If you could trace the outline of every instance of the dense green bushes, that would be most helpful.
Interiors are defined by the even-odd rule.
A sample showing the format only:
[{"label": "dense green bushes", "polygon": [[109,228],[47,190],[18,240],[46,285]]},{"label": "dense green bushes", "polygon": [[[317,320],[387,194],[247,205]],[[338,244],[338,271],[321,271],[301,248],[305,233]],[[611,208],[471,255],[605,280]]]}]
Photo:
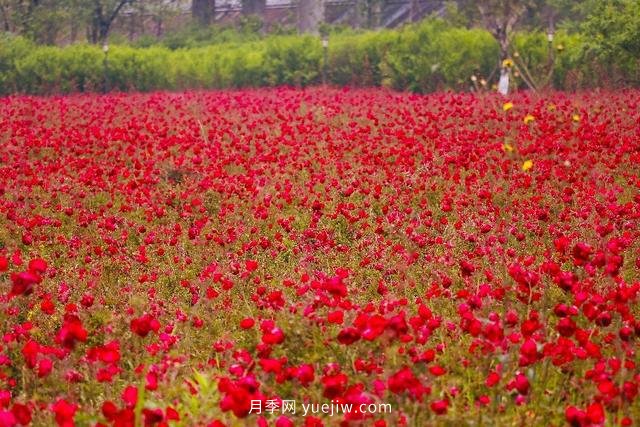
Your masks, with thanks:
[{"label": "dense green bushes", "polygon": [[495,68],[498,56],[498,48],[491,35],[484,31],[476,29],[449,28],[443,22],[434,22],[432,24],[402,31],[398,35],[398,41],[383,60],[382,65],[388,84],[397,89],[407,88],[413,91],[432,91],[445,88],[462,89],[470,84],[470,78],[474,73],[486,76]]},{"label": "dense green bushes", "polygon": [[[159,89],[214,88],[318,84],[322,80],[323,54],[320,39],[310,36],[279,35],[251,41],[218,43],[213,45],[172,50],[165,46],[135,47],[119,45],[111,46],[106,59],[99,46],[75,45],[62,48],[37,46],[19,37],[0,36],[0,93],[52,93],[82,91],[99,91],[105,88],[124,91],[133,90],[145,91]],[[398,30],[386,30],[375,32],[334,34],[330,40],[327,73],[329,84],[361,86],[386,86],[396,89],[423,92],[445,89],[465,90],[471,86],[470,76],[484,77],[495,76],[498,54],[497,42],[484,30],[452,27],[442,21],[432,20]],[[553,74],[549,73],[549,51],[546,35],[539,33],[521,33],[514,38],[514,47],[523,73],[527,73],[539,84],[551,76],[554,87],[572,89],[602,83],[600,74],[610,72],[605,66],[597,67],[598,59],[585,54],[585,44],[579,35],[557,34],[554,43],[555,64]]]}]

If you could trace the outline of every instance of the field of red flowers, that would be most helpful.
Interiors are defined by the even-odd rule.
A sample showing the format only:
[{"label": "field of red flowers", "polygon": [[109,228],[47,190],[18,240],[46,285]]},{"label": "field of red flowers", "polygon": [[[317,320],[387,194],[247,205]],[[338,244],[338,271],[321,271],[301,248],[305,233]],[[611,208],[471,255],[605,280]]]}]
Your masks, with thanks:
[{"label": "field of red flowers", "polygon": [[[496,96],[463,94],[411,95],[375,90],[342,90],[318,88],[37,98],[19,96],[0,99],[0,425],[67,426],[288,426],[569,425],[576,426],[640,424],[640,306],[640,92]],[[327,403],[336,413],[312,409]]]}]

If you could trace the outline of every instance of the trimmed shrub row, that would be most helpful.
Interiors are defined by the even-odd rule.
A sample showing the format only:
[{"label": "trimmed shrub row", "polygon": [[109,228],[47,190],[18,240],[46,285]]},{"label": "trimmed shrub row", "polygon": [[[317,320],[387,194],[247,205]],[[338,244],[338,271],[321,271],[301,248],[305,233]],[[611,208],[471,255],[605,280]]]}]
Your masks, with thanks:
[{"label": "trimmed shrub row", "polygon": [[[269,36],[261,40],[241,43],[224,43],[201,47],[171,50],[161,46],[142,47],[112,46],[106,57],[99,46],[73,45],[66,47],[37,46],[22,38],[5,36],[0,39],[0,94],[18,93],[43,94],[109,90],[129,91],[172,90],[203,88],[229,88],[288,85],[303,86],[321,83],[324,64],[321,42],[316,36],[283,36]],[[429,20],[403,29],[332,35],[328,52],[327,77],[329,84],[359,86],[385,86],[400,90],[424,92],[446,89],[464,90],[470,87],[472,74],[480,79],[496,75],[498,47],[491,35],[480,29],[455,28],[439,20]],[[554,42],[555,68],[553,72],[553,85],[559,89],[573,89],[603,82],[592,60],[585,60],[580,35],[558,34]],[[521,33],[515,39],[515,46],[522,61],[533,75],[541,76],[547,73],[549,62],[548,46],[544,33]]]}]

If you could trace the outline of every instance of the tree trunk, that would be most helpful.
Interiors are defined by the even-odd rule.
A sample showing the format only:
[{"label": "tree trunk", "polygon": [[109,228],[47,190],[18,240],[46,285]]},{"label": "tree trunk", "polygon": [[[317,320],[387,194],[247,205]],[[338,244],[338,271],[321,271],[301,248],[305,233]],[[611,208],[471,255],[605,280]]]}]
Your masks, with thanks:
[{"label": "tree trunk", "polygon": [[161,17],[157,17],[155,20],[155,36],[159,38],[163,36],[164,32],[164,21]]},{"label": "tree trunk", "polygon": [[355,28],[361,28],[363,25],[363,8],[364,10],[363,1],[365,0],[355,0],[354,2],[353,9],[353,13],[352,26]]},{"label": "tree trunk", "polygon": [[298,29],[300,33],[304,33],[319,34],[320,25],[323,21],[324,17],[324,4],[323,0],[298,0]]},{"label": "tree trunk", "polygon": [[130,4],[134,2],[134,0],[120,0],[112,11],[105,11],[101,2],[99,1],[95,1],[91,23],[91,27],[89,31],[89,41],[94,44],[106,42],[112,25],[115,20],[125,5],[129,3]]},{"label": "tree trunk", "polygon": [[380,25],[382,13],[382,0],[368,0],[367,5],[367,22],[368,28],[378,28]]},{"label": "tree trunk", "polygon": [[411,23],[416,22],[418,19],[418,1],[416,0],[410,0],[410,15],[409,19]]},{"label": "tree trunk", "polygon": [[507,31],[503,28],[498,27],[495,32],[494,36],[499,45],[500,51],[500,60],[503,61],[509,57],[509,43]]},{"label": "tree trunk", "polygon": [[103,22],[101,28],[100,36],[100,40],[104,43],[107,42],[112,22]]},{"label": "tree trunk", "polygon": [[42,30],[38,37],[40,43],[48,45],[55,45],[57,38],[59,30],[59,26],[57,21],[47,20],[42,26]]},{"label": "tree trunk", "polygon": [[192,17],[199,25],[204,26],[209,26],[215,19],[215,0],[193,0],[191,8]]},{"label": "tree trunk", "polygon": [[100,30],[102,18],[102,8],[100,4],[96,3],[96,6],[94,10],[92,19],[91,24],[89,39],[92,44],[97,44],[100,40]]},{"label": "tree trunk", "polygon": [[76,42],[78,36],[78,32],[79,26],[78,21],[75,19],[71,19],[70,22],[70,41],[72,44]]},{"label": "tree trunk", "polygon": [[0,4],[0,10],[2,14],[3,20],[3,28],[5,32],[10,32],[11,30],[10,22],[8,16],[8,14],[6,8],[4,4]]},{"label": "tree trunk", "polygon": [[[131,14],[128,21],[128,38],[131,43],[136,38],[138,25],[139,25],[137,21],[137,14]],[[143,21],[144,17],[140,20]]]},{"label": "tree trunk", "polygon": [[242,0],[242,14],[246,16],[251,15],[257,15],[262,17],[264,13],[266,6],[266,0]]}]

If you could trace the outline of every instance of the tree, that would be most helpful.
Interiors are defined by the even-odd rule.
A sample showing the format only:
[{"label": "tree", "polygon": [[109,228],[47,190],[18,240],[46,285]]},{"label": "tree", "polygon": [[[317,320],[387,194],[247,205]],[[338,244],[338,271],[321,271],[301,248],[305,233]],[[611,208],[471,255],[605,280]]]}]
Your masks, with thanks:
[{"label": "tree", "polygon": [[[142,35],[147,35],[148,30],[151,29],[152,33],[155,37],[161,37],[164,33],[166,21],[178,15],[182,11],[181,7],[184,2],[180,0],[140,0],[127,7],[126,14],[127,18],[126,25],[128,36],[131,41]],[[148,28],[149,23],[153,26]],[[189,0],[189,4],[193,3]]]},{"label": "tree", "polygon": [[[608,68],[612,77],[617,79],[617,83],[623,82],[636,84],[640,83],[640,0],[591,0],[587,6],[592,8],[580,28],[586,40],[584,55],[597,60]],[[618,75],[613,75],[618,71],[622,72]]]},{"label": "tree", "polygon": [[87,3],[91,12],[91,17],[89,35],[89,41],[94,44],[106,42],[111,28],[115,20],[126,5],[131,4],[136,0],[86,0]]},{"label": "tree", "polygon": [[214,21],[215,17],[215,0],[193,0],[191,6],[191,12],[193,20],[202,26],[208,26]]},{"label": "tree", "polygon": [[246,16],[252,15],[256,15],[262,17],[264,13],[266,6],[266,0],[242,0],[242,14]]},{"label": "tree", "polygon": [[40,0],[32,2],[36,5],[31,11],[31,20],[27,32],[31,38],[42,44],[47,44],[51,45],[55,44],[65,18],[69,14],[68,3],[51,0]]},{"label": "tree", "polygon": [[530,2],[525,0],[484,0],[476,2],[476,6],[479,12],[484,26],[493,36],[499,44],[501,62],[509,58],[510,37],[516,26],[524,15]]},{"label": "tree", "polygon": [[522,0],[506,2],[502,1],[484,0],[475,1],[471,0],[448,0],[444,2],[445,18],[454,25],[471,27],[477,25],[485,27],[490,30],[485,19],[479,11],[484,8],[485,13],[493,16],[501,14],[500,9],[501,5],[509,7],[509,3],[520,7],[522,13],[515,23],[514,27],[530,30],[535,30],[548,26],[551,19],[555,25],[561,25],[575,30],[588,13],[590,9],[586,6],[591,0]]},{"label": "tree", "polygon": [[320,25],[324,19],[324,0],[298,0],[298,29],[300,33],[306,33],[319,34]]},{"label": "tree", "polygon": [[[355,26],[358,27],[375,28],[379,27],[382,13],[383,0],[360,0],[355,3],[356,12]],[[411,0],[412,3],[417,0]]]},{"label": "tree", "polygon": [[418,17],[418,0],[410,0],[410,12],[409,21],[412,22],[416,22]]},{"label": "tree", "polygon": [[[353,7],[353,16],[352,25],[356,28],[379,28],[382,15],[382,9],[384,0],[355,0]],[[411,0],[412,2],[417,0]]]},{"label": "tree", "polygon": [[[461,0],[452,8],[450,3],[448,9],[455,9],[457,21],[463,15],[468,16],[471,24],[478,23],[493,35],[499,47],[500,57],[500,76],[499,91],[504,94],[508,93],[509,85],[510,68],[514,65],[518,68],[510,56],[512,36],[518,26],[523,26],[524,21],[533,22],[542,15],[549,14],[550,9],[546,0],[480,0],[476,1],[466,0]],[[522,77],[530,88],[535,89],[535,85],[528,76],[527,70],[523,70]]]},{"label": "tree", "polygon": [[[509,69],[508,65],[512,65],[529,88],[534,89],[544,87],[552,81],[555,58],[553,50],[549,49],[549,55],[545,70],[538,69],[535,73],[528,69],[528,65],[512,51],[512,41],[514,33],[519,30],[528,30],[534,32],[545,31],[553,31],[559,27],[571,31],[579,30],[582,21],[595,9],[595,5],[603,2],[599,0],[457,0],[450,0],[445,2],[445,17],[450,24],[457,26],[481,26],[491,33],[499,46],[500,58],[499,67],[504,87],[508,87]],[[638,3],[638,0],[628,0],[626,1]]]},{"label": "tree", "polygon": [[54,44],[65,20],[68,14],[71,9],[68,1],[42,0],[0,0],[0,17],[2,20],[2,30],[9,32],[15,32],[27,37],[39,43],[46,44]]}]

